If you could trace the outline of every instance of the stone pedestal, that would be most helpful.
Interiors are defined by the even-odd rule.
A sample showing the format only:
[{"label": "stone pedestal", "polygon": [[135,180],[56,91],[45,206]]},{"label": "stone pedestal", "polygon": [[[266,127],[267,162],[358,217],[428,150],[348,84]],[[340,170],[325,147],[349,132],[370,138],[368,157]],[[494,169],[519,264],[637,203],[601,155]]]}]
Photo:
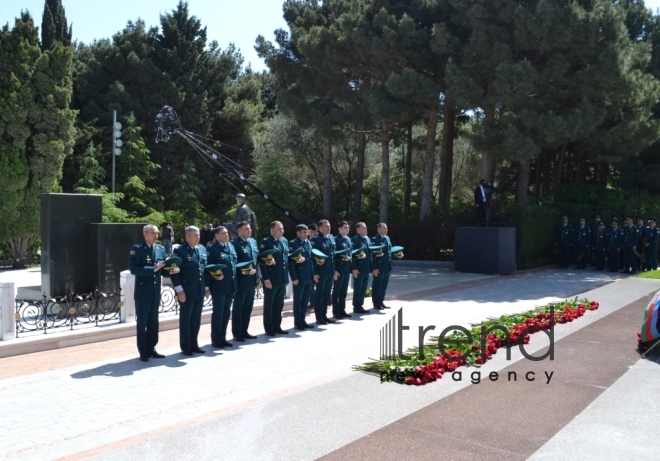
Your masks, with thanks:
[{"label": "stone pedestal", "polygon": [[109,224],[91,223],[89,227],[90,240],[89,255],[92,261],[92,266],[96,279],[95,284],[101,292],[116,292],[120,285],[120,273],[128,269],[129,253],[133,245],[143,241],[143,228],[145,224]]},{"label": "stone pedestal", "polygon": [[14,282],[0,282],[0,340],[4,341],[14,339],[16,338],[15,299]]},{"label": "stone pedestal", "polygon": [[62,296],[68,293],[87,293],[95,290],[97,282],[90,253],[89,224],[102,222],[102,196],[81,194],[41,194],[41,258],[42,280],[41,291],[50,296]]},{"label": "stone pedestal", "polygon": [[511,227],[504,228],[486,227],[462,227],[455,230],[455,271],[460,272],[507,275],[516,272],[516,229]]}]

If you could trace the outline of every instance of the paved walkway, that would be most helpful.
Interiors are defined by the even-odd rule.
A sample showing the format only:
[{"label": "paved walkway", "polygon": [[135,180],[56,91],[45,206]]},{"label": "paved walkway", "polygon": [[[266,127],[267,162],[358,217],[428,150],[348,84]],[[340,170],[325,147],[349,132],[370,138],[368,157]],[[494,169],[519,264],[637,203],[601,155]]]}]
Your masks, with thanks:
[{"label": "paved walkway", "polygon": [[[351,371],[351,367],[379,354],[379,330],[396,311],[354,317],[338,324],[274,339],[261,336],[253,343],[222,352],[215,350],[189,359],[177,353],[176,331],[162,333],[159,349],[169,357],[145,364],[135,359],[134,338],[129,338],[0,360],[0,431],[0,459],[81,459],[96,455],[97,459],[217,459],[276,460],[313,459],[332,453],[469,386],[469,382],[455,383],[448,379],[419,388],[379,383],[375,378]],[[408,268],[393,275],[391,294],[400,299],[390,303],[394,308],[404,307],[404,321],[414,333],[420,325],[443,326],[476,322],[486,317],[515,312],[582,293],[601,301],[602,309],[556,331],[560,338],[589,325],[659,288],[659,282],[637,279],[616,280],[612,275],[593,272],[562,272],[550,270],[507,277],[490,277],[423,268]],[[482,370],[500,369],[510,365],[501,354]],[[404,347],[415,344],[417,339],[415,333],[404,335]],[[539,350],[547,345],[534,337],[532,347]],[[210,336],[206,326],[200,337]]]}]

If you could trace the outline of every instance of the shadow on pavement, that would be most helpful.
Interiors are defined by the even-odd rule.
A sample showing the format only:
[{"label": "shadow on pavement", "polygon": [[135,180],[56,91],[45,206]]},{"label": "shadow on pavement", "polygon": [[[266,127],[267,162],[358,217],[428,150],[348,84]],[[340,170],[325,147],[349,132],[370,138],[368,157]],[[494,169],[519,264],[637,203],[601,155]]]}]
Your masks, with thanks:
[{"label": "shadow on pavement", "polygon": [[164,366],[170,368],[178,368],[187,365],[183,360],[189,360],[204,357],[214,357],[207,348],[207,354],[195,354],[191,357],[185,356],[179,353],[167,356],[162,359],[151,359],[147,362],[142,362],[138,357],[121,362],[111,363],[87,370],[80,371],[70,375],[75,379],[84,379],[96,376],[119,377],[131,376],[137,371],[151,368]]}]

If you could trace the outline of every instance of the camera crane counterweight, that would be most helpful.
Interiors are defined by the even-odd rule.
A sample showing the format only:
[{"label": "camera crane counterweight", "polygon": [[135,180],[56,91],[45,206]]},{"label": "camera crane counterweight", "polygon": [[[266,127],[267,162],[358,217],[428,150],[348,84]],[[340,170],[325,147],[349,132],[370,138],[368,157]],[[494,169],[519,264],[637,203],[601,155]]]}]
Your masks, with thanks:
[{"label": "camera crane counterweight", "polygon": [[226,161],[221,154],[197,139],[193,134],[183,129],[180,123],[178,116],[172,107],[165,105],[156,118],[156,143],[161,142],[167,143],[173,134],[177,134],[183,137],[194,149],[219,165],[226,171],[230,173],[234,176],[244,185],[251,189],[276,208],[284,213],[285,216],[300,224],[300,220],[294,216],[286,209],[258,187],[243,174]]}]

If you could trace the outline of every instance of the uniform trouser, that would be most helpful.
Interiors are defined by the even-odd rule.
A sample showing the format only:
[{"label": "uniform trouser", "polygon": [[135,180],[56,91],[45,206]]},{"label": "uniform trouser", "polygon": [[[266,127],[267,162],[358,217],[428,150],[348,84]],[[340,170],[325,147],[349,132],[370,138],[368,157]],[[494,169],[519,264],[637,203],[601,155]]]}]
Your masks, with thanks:
[{"label": "uniform trouser", "polygon": [[316,291],[314,307],[317,321],[327,318],[327,307],[330,300],[333,281],[333,276],[327,276],[325,277],[320,277],[316,287]]},{"label": "uniform trouser", "polygon": [[343,273],[345,274],[340,274],[338,279],[334,282],[332,292],[332,306],[333,316],[337,317],[341,317],[341,313],[345,313],[346,305],[346,299],[350,277],[350,273]]},{"label": "uniform trouser", "polygon": [[641,271],[645,268],[646,264],[646,258],[644,254],[645,248],[642,243],[637,246],[638,253],[641,255],[638,259],[635,255],[636,269],[637,271]]},{"label": "uniform trouser", "polygon": [[284,299],[286,291],[286,285],[282,284],[283,285],[273,285],[271,289],[264,287],[264,304],[263,321],[265,332],[268,334],[273,334],[281,329],[282,316],[282,312],[284,304]]},{"label": "uniform trouser", "polygon": [[309,306],[310,304],[313,308],[314,307],[315,301],[315,295],[316,291],[315,286],[315,284],[312,280],[311,285],[311,286],[309,294]]},{"label": "uniform trouser", "polygon": [[357,309],[362,308],[364,303],[365,294],[368,287],[369,279],[369,272],[361,273],[354,280],[353,302],[352,300],[354,310]]},{"label": "uniform trouser", "polygon": [[658,250],[658,244],[657,243],[653,244],[649,244],[646,248],[646,265],[647,269],[657,270],[658,266],[657,254]]},{"label": "uniform trouser", "polygon": [[239,338],[245,336],[248,332],[251,314],[253,309],[255,293],[255,284],[251,284],[246,287],[239,286],[236,294],[234,300],[232,315],[232,333],[235,338]]},{"label": "uniform trouser", "polygon": [[610,247],[609,252],[609,262],[610,270],[614,271],[618,271],[620,268],[620,253],[619,249],[611,249]]},{"label": "uniform trouser", "polygon": [[148,354],[154,350],[158,340],[159,326],[158,317],[158,313],[160,302],[160,298],[158,301],[148,302],[136,301],[137,331],[137,345],[138,351],[142,354]]},{"label": "uniform trouser", "polygon": [[172,254],[172,240],[170,239],[163,239],[162,241],[165,249],[165,253],[168,255]]},{"label": "uniform trouser", "polygon": [[578,257],[576,265],[577,268],[582,269],[586,269],[587,263],[588,252],[586,248],[587,247],[577,247],[577,251]]},{"label": "uniform trouser", "polygon": [[372,286],[372,300],[374,307],[383,307],[383,304],[390,276],[391,270],[386,272],[380,272],[378,276],[374,276]]},{"label": "uniform trouser", "polygon": [[231,307],[234,296],[234,294],[219,294],[217,295],[212,295],[212,299],[213,309],[211,319],[211,339],[213,343],[220,344],[224,341],[226,341],[226,333],[231,312]]},{"label": "uniform trouser", "polygon": [[298,284],[293,286],[293,306],[294,322],[296,326],[302,326],[306,324],[305,320],[308,303],[311,290],[313,283],[312,281],[304,282],[299,281]]},{"label": "uniform trouser", "polygon": [[559,266],[564,267],[568,267],[570,263],[570,246],[566,244],[559,244],[558,247],[559,262]]},{"label": "uniform trouser", "polygon": [[623,261],[623,270],[627,272],[634,270],[636,266],[635,256],[632,247],[628,248],[624,248],[622,252],[623,253],[622,257]]},{"label": "uniform trouser", "polygon": [[603,270],[605,266],[605,256],[606,250],[604,249],[596,249],[594,250],[595,254],[595,265],[597,269]]},{"label": "uniform trouser", "polygon": [[198,337],[201,321],[201,315],[203,306],[204,298],[186,298],[185,302],[180,303],[179,323],[180,325],[180,347],[182,351],[188,352],[198,347]]}]

